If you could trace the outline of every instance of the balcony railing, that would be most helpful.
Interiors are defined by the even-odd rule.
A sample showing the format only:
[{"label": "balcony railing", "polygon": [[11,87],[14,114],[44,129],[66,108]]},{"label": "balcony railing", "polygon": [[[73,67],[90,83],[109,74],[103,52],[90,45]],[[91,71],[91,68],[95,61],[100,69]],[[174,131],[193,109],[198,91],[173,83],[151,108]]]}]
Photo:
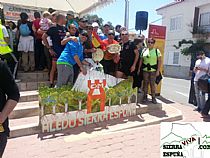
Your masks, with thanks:
[{"label": "balcony railing", "polygon": [[200,38],[198,37],[203,36],[210,37],[210,25],[205,25],[203,26],[194,27],[193,29],[193,32],[192,33],[194,38],[197,38],[195,37]]}]

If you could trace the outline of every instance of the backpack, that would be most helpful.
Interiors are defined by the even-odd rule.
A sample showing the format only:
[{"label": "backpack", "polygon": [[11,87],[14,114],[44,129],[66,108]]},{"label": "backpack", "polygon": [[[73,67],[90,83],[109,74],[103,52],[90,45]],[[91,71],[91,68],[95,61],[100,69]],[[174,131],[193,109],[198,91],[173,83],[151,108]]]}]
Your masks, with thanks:
[{"label": "backpack", "polygon": [[25,36],[29,36],[31,32],[31,31],[27,23],[25,24],[21,24],[19,28],[20,32],[20,35]]},{"label": "backpack", "polygon": [[210,76],[207,74],[206,74],[202,76],[198,79],[198,86],[201,91],[205,93],[210,93]]}]

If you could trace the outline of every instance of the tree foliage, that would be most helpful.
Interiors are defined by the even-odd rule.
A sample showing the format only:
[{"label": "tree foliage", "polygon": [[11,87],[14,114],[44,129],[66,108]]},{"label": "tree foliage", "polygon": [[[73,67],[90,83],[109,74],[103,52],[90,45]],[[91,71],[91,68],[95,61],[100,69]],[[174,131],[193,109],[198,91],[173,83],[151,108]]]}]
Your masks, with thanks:
[{"label": "tree foliage", "polygon": [[190,44],[190,46],[186,47],[182,49],[181,49],[181,53],[186,56],[191,55],[193,53],[195,53],[200,50],[203,50],[204,48],[207,44],[206,40],[204,39],[198,39],[194,42],[195,41],[189,40],[188,41],[184,39],[181,41],[179,41],[178,46],[174,45],[174,46],[176,49],[180,49],[184,43],[185,44]]},{"label": "tree foliage", "polygon": [[[88,21],[90,23],[97,22],[98,23],[100,28],[102,29],[103,25],[105,24],[103,18],[99,17],[97,16],[99,15],[93,14],[88,14],[84,16]],[[106,22],[109,24],[111,29],[114,29],[114,27],[110,21]]]}]

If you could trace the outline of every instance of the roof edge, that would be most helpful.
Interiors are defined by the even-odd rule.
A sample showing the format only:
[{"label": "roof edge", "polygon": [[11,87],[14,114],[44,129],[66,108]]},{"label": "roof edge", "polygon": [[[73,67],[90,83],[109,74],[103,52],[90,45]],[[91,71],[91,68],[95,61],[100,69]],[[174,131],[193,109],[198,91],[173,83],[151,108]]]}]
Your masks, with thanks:
[{"label": "roof edge", "polygon": [[172,2],[157,9],[155,10],[158,11],[162,9],[167,8],[180,3],[184,2],[184,0],[182,0],[180,1]]}]

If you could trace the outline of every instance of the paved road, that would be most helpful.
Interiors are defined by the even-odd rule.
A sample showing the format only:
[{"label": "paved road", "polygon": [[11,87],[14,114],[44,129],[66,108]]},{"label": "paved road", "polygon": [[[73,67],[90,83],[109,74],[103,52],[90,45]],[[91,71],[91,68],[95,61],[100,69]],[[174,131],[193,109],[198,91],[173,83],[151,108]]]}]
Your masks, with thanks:
[{"label": "paved road", "polygon": [[161,94],[163,97],[168,99],[179,103],[185,105],[191,105],[189,104],[188,103],[188,99],[190,87],[190,80],[181,79],[177,79],[173,78],[164,77],[163,82]]}]

